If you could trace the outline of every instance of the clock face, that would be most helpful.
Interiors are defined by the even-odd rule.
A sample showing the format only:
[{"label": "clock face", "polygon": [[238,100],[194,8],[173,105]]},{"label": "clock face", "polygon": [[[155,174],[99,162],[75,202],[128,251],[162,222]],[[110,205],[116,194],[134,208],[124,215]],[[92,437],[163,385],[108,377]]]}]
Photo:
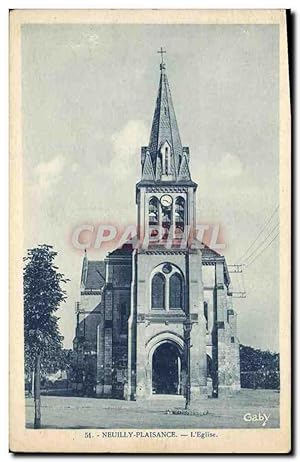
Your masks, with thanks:
[{"label": "clock face", "polygon": [[172,205],[172,201],[173,201],[171,196],[167,195],[165,195],[161,197],[160,201],[162,206],[166,207],[170,207]]}]

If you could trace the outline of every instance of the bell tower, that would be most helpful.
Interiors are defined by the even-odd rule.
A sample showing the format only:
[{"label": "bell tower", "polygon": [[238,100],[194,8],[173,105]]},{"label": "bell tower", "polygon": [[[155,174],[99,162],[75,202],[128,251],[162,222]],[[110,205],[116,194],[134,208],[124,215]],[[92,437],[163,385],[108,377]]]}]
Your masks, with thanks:
[{"label": "bell tower", "polygon": [[196,194],[197,184],[192,181],[189,165],[189,147],[183,147],[175,114],[163,56],[165,51],[160,49],[161,56],[159,85],[148,147],[141,147],[141,179],[136,186],[136,195],[139,247],[133,253],[132,276],[131,311],[129,320],[128,353],[128,398],[138,399],[160,394],[170,394],[185,395],[188,386],[191,398],[206,396],[206,324],[203,305],[202,267],[201,252],[195,245],[196,209]]},{"label": "bell tower", "polygon": [[[165,240],[169,240],[169,245],[179,243],[183,246],[183,237],[193,239],[196,222],[195,196],[197,184],[192,181],[189,166],[189,148],[182,145],[166,72],[166,65],[162,59],[160,66],[160,78],[158,92],[151,130],[149,145],[141,148],[141,180],[136,187],[136,192],[138,211],[138,227],[140,240],[145,239],[145,245],[149,242],[153,245],[162,240],[165,246]],[[159,51],[163,57],[164,50]]]}]

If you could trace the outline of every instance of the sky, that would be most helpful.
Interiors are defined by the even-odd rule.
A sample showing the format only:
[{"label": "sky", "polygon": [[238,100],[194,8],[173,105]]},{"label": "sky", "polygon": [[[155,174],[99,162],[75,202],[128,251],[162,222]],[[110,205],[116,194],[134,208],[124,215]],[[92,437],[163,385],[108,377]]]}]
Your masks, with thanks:
[{"label": "sky", "polygon": [[[243,276],[247,297],[233,300],[238,316],[238,335],[241,343],[275,351],[279,350],[279,240],[271,241],[278,218],[276,211],[279,201],[279,33],[277,25],[22,25],[22,110],[24,230],[24,250],[44,243],[51,244],[58,253],[57,266],[70,280],[67,286],[68,299],[59,312],[61,329],[66,347],[71,348],[75,325],[75,303],[79,298],[83,251],[72,246],[72,234],[79,225],[117,224],[122,227],[136,223],[135,184],[140,178],[140,148],[148,144],[159,80],[160,55],[156,52],[162,45],[166,50],[167,73],[182,143],[190,148],[190,167],[192,179],[198,183],[197,200],[197,223],[220,224],[226,245],[223,252],[229,264],[240,263],[243,255],[272,216],[265,230],[261,233],[256,245],[248,251],[248,266],[244,267]],[[88,248],[89,259],[104,259],[106,251]],[[242,286],[241,276],[232,275],[233,288],[239,291]]]}]

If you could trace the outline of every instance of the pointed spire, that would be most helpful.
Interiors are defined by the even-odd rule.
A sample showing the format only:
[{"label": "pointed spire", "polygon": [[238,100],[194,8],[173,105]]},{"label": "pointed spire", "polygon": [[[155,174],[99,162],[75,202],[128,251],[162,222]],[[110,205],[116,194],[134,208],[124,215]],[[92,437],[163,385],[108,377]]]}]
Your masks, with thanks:
[{"label": "pointed spire", "polygon": [[176,118],[169,85],[166,73],[166,66],[163,55],[167,52],[162,48],[157,52],[161,54],[160,73],[159,87],[151,129],[149,145],[141,147],[142,182],[175,182],[179,181],[184,182],[198,186],[191,179],[189,167],[189,148],[182,145]]},{"label": "pointed spire", "polygon": [[166,72],[166,65],[163,60],[163,54],[165,52],[162,48],[159,52],[162,56],[162,60],[160,66],[160,78],[159,87],[155,110],[152,125],[149,146],[150,155],[155,169],[156,170],[157,157],[163,143],[168,142],[171,148],[172,159],[173,163],[172,168],[177,176],[179,168],[179,160],[182,154],[182,146],[178,127],[174,109],[170,90]]},{"label": "pointed spire", "polygon": [[81,289],[84,289],[86,282],[88,266],[88,260],[86,247],[84,250],[84,254],[82,266],[81,284]]},{"label": "pointed spire", "polygon": [[161,161],[160,157],[157,158],[156,167],[156,180],[159,181],[161,177],[162,171]]},{"label": "pointed spire", "polygon": [[186,154],[184,154],[182,158],[179,170],[179,174],[178,179],[181,180],[189,180],[191,179],[190,174],[189,165],[188,167],[188,162]]},{"label": "pointed spire", "polygon": [[145,160],[143,165],[142,178],[142,179],[147,180],[151,180],[153,181],[155,179],[154,174],[153,167],[149,151],[147,151],[146,154]]}]

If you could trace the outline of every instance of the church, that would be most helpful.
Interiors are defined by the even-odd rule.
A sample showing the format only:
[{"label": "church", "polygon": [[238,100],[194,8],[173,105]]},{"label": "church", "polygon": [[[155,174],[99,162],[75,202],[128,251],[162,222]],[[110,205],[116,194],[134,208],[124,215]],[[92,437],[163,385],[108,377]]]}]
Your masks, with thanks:
[{"label": "church", "polygon": [[90,261],[86,252],[83,259],[80,293],[80,300],[77,304],[77,323],[73,347],[79,363],[85,365],[85,371],[81,379],[83,388],[88,375],[94,396],[134,400],[146,399],[160,395],[182,395],[192,401],[198,399],[231,395],[240,389],[239,341],[237,335],[237,316],[232,305],[232,294],[230,290],[230,277],[224,256],[198,241],[196,234],[196,199],[197,185],[192,179],[189,163],[190,157],[189,148],[182,145],[166,71],[166,65],[163,59],[160,65],[159,86],[148,146],[141,148],[141,177],[136,186],[137,228],[137,239],[144,245],[134,245],[131,241],[109,253],[103,261]]}]

